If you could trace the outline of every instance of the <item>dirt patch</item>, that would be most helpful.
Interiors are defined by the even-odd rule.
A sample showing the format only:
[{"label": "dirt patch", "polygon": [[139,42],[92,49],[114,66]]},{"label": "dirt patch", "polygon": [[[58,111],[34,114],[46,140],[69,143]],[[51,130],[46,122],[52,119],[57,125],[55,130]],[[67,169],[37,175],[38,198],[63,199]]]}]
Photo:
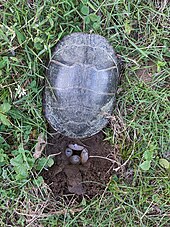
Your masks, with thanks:
[{"label": "dirt patch", "polygon": [[157,69],[156,65],[152,62],[148,62],[147,65],[142,67],[136,71],[136,74],[139,79],[140,80],[146,83],[152,82],[153,78],[153,74],[157,71]]},{"label": "dirt patch", "polygon": [[[56,134],[53,130],[53,134],[51,131],[48,140],[48,145],[46,149],[47,155],[54,154],[60,154],[55,156],[55,163],[53,167],[43,173],[44,178],[46,183],[50,186],[55,196],[60,196],[73,194],[82,195],[86,195],[90,198],[99,194],[103,193],[113,173],[113,168],[118,167],[115,161],[118,151],[106,141],[104,141],[104,134],[101,132],[90,138],[85,139],[81,140],[75,139],[71,139],[60,134]],[[68,146],[68,144],[78,144],[83,146],[87,149],[89,153],[89,157],[88,161],[84,164],[80,164],[76,165],[71,164],[65,154],[65,150]]]}]

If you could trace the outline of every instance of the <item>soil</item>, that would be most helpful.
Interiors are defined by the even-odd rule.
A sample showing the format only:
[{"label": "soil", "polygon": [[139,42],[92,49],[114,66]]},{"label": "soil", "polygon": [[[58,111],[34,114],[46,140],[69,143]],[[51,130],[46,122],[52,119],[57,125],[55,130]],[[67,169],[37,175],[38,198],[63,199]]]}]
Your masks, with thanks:
[{"label": "soil", "polygon": [[136,71],[136,74],[139,79],[140,80],[147,84],[148,83],[152,82],[154,73],[157,71],[157,67],[154,63],[150,61],[150,62],[147,63],[147,65],[142,67]]},{"label": "soil", "polygon": [[[46,148],[46,155],[59,154],[54,156],[55,158],[55,164],[49,169],[43,173],[44,180],[49,185],[55,196],[60,196],[73,194],[80,195],[87,195],[90,199],[98,194],[102,194],[106,187],[113,173],[113,166],[115,169],[115,164],[108,160],[107,158],[114,160],[116,155],[115,152],[115,148],[106,141],[104,141],[104,133],[100,132],[94,136],[83,140],[73,139],[64,136],[55,132],[50,129],[50,133],[48,137],[48,144]],[[74,165],[69,163],[68,159],[65,154],[65,150],[68,146],[68,144],[76,144],[81,145],[88,149],[89,155],[88,161],[84,164],[80,164]],[[90,157],[94,155],[96,157]]]}]

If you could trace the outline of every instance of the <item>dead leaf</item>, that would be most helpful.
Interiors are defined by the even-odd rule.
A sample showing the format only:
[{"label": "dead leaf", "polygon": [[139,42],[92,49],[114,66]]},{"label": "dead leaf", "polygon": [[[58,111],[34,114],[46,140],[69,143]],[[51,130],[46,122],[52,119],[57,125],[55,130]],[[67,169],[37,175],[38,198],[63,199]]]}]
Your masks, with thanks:
[{"label": "dead leaf", "polygon": [[41,132],[38,137],[38,141],[35,147],[35,153],[34,151],[33,157],[36,159],[40,157],[46,145],[46,141],[44,140],[44,136]]}]

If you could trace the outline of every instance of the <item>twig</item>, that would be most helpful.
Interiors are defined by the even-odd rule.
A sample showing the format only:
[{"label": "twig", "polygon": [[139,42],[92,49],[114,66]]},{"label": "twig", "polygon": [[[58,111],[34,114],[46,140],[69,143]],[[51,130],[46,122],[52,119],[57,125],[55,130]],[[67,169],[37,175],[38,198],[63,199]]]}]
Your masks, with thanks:
[{"label": "twig", "polygon": [[113,160],[109,158],[101,156],[89,156],[89,158],[99,158],[107,160],[113,163],[113,165],[116,161]]},{"label": "twig", "polygon": [[54,157],[60,155],[61,153],[60,151],[59,153],[51,154],[47,157],[49,158]]},{"label": "twig", "polygon": [[32,212],[32,214],[25,213],[21,212],[18,212],[16,209],[15,212],[16,214],[25,216],[30,217],[34,217],[38,216],[40,218],[45,218],[50,216],[51,215],[59,215],[64,214],[70,212],[72,214],[76,213],[74,212],[78,212],[82,211],[82,208],[74,208],[76,209],[72,209],[68,210],[70,209],[65,209],[53,212],[52,212],[45,214],[39,214],[36,212]]},{"label": "twig", "polygon": [[134,152],[134,149],[131,154],[127,160],[120,166],[114,169],[113,170],[117,172],[117,171],[128,163]]},{"label": "twig", "polygon": [[111,176],[109,181],[110,182],[108,182],[106,187],[105,188],[104,192],[102,194],[101,198],[99,202],[99,208],[101,205],[102,199],[103,199],[106,192],[109,186],[111,181]]},{"label": "twig", "polygon": [[[131,154],[127,160],[120,166],[116,168],[113,168],[113,171],[116,171],[117,173],[117,171],[128,163],[134,152],[134,149]],[[109,158],[101,156],[89,156],[89,158],[99,158],[107,160],[113,163],[113,164],[116,163],[117,163],[117,162]]]}]

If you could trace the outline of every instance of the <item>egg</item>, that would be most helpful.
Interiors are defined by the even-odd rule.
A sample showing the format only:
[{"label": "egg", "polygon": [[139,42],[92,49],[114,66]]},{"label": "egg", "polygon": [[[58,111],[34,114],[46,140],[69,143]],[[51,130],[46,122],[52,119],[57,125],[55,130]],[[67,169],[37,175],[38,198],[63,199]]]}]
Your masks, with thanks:
[{"label": "egg", "polygon": [[84,147],[80,145],[76,144],[69,144],[68,147],[73,150],[78,151],[84,150],[83,149]]},{"label": "egg", "polygon": [[66,148],[65,153],[65,154],[67,157],[71,157],[73,153],[73,150],[69,148]]},{"label": "egg", "polygon": [[89,157],[88,150],[85,148],[84,148],[81,153],[80,158],[81,156],[81,163],[83,164],[87,162]]},{"label": "egg", "polygon": [[69,160],[70,160],[70,163],[75,165],[76,164],[80,164],[80,156],[76,155],[72,155]]}]

